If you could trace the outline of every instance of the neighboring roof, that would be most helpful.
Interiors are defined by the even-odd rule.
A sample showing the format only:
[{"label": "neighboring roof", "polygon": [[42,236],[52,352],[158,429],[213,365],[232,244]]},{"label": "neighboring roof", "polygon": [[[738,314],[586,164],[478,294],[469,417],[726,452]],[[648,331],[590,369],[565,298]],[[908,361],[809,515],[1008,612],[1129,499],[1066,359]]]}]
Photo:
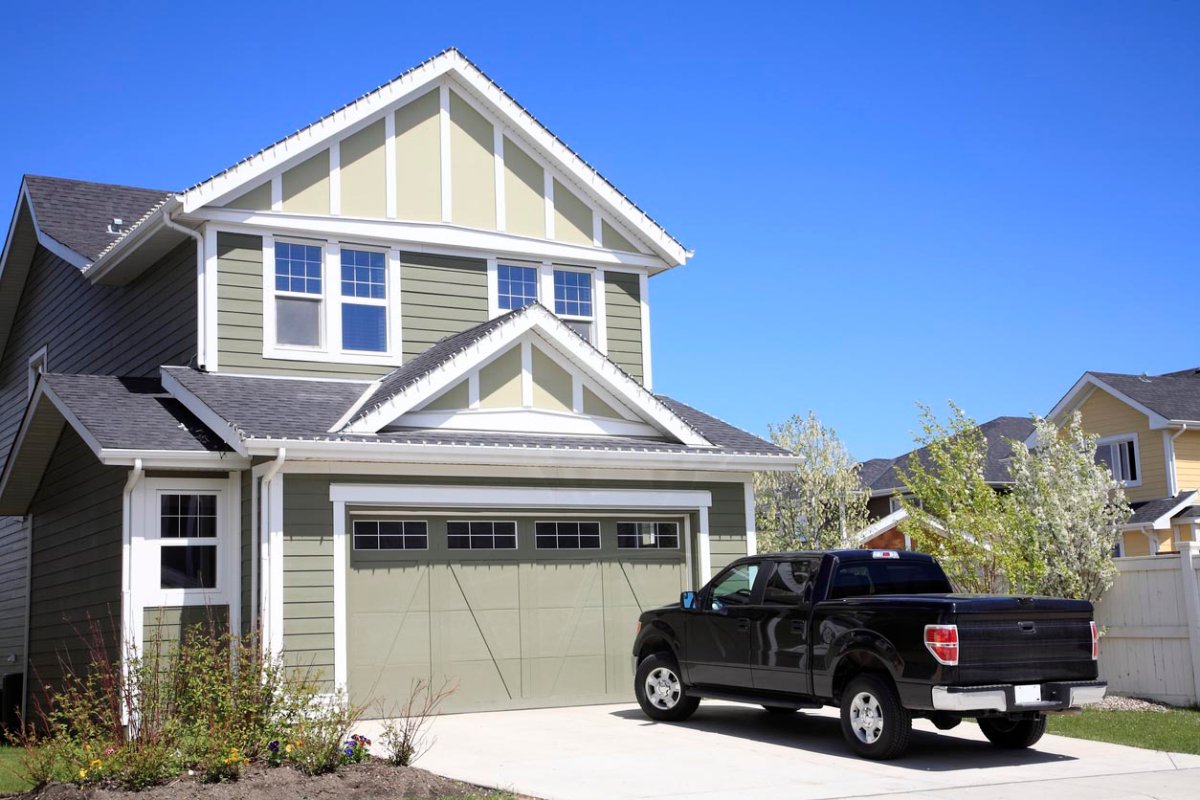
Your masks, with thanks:
[{"label": "neighboring roof", "polygon": [[1089,373],[1104,383],[1169,420],[1190,421],[1200,421],[1200,369],[1192,369],[1152,376],[1097,372]]},{"label": "neighboring roof", "polygon": [[892,464],[893,459],[883,458],[876,458],[860,463],[858,476],[861,484],[866,487],[870,487],[874,481],[880,477]]},{"label": "neighboring roof", "polygon": [[1171,519],[1183,512],[1190,510],[1196,499],[1197,491],[1193,490],[1181,492],[1173,497],[1168,497],[1130,503],[1133,512],[1125,527],[1143,527],[1148,526],[1160,529],[1170,528]]},{"label": "neighboring roof", "polygon": [[330,433],[331,427],[361,395],[368,384],[361,382],[323,381],[205,373],[185,367],[163,367],[163,377],[169,388],[176,384],[226,422],[243,443],[256,439],[430,445],[473,446],[503,448],[681,453],[790,457],[788,451],[670,398],[659,396],[660,400],[708,439],[714,447],[694,447],[670,441],[628,436],[573,436],[540,434],[408,429],[390,430],[377,434]]},{"label": "neighboring roof", "polygon": [[876,520],[853,535],[851,540],[856,544],[860,545],[897,526],[908,518],[908,513],[905,509],[901,508],[889,514]]},{"label": "neighboring roof", "polygon": [[43,232],[91,263],[123,234],[109,233],[109,226],[115,218],[122,220],[122,230],[127,231],[140,219],[167,200],[172,193],[166,191],[26,174],[24,180],[38,228]]},{"label": "neighboring roof", "polygon": [[65,405],[72,417],[80,423],[93,440],[104,449],[225,452],[230,449],[181,403],[166,392],[158,379],[105,376],[48,374],[41,377],[42,385]]},{"label": "neighboring roof", "polygon": [[[1006,484],[1010,480],[1008,462],[1012,455],[1012,441],[1024,442],[1033,432],[1033,421],[1027,417],[1002,416],[978,425],[987,442],[987,458],[984,470],[985,480],[991,484]],[[875,494],[887,494],[904,487],[899,473],[910,464],[913,458],[920,458],[922,463],[927,463],[928,451],[926,447],[905,454],[889,461],[871,482],[864,484]],[[874,459],[863,464],[874,464],[882,459]]]}]

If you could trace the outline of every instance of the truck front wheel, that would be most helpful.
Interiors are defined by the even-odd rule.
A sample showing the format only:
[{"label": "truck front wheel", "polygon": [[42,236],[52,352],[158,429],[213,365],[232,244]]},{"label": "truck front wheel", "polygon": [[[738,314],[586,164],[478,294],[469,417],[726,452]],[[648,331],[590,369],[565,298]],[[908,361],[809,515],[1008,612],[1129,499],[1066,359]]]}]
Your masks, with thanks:
[{"label": "truck front wheel", "polygon": [[675,722],[685,720],[693,714],[699,705],[699,698],[688,696],[681,681],[679,668],[674,658],[667,654],[655,653],[644,659],[638,666],[635,678],[635,696],[644,713],[654,720]]},{"label": "truck front wheel", "polygon": [[841,706],[841,725],[844,737],[857,754],[869,759],[886,760],[898,757],[908,749],[912,728],[912,714],[902,705],[895,689],[887,679],[873,674],[862,674],[851,680],[842,695]]},{"label": "truck front wheel", "polygon": [[985,718],[978,719],[978,725],[985,736],[995,746],[1006,749],[1023,749],[1032,746],[1044,735],[1047,724],[1047,716],[1039,713],[1035,719]]}]

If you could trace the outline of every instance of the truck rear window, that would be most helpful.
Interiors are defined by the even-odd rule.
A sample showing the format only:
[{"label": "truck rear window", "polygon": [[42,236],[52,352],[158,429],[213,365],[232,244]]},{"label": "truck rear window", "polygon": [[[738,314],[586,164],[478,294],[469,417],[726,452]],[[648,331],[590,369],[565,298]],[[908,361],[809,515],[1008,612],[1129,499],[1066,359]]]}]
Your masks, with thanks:
[{"label": "truck rear window", "polygon": [[880,559],[867,562],[853,562],[840,565],[835,575],[830,594],[830,599],[875,595],[948,593],[954,591],[940,566],[933,562]]}]

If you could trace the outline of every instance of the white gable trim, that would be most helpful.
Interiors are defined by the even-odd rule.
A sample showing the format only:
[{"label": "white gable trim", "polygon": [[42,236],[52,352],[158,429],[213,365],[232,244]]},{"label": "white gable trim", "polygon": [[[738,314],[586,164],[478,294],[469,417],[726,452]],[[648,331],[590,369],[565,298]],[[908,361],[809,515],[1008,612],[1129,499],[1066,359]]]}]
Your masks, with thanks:
[{"label": "white gable trim", "polygon": [[416,411],[401,416],[395,423],[410,427],[479,431],[518,432],[571,435],[637,436],[649,437],[658,435],[659,431],[648,424],[595,416],[533,408],[512,408],[508,409],[467,409],[451,411]]},{"label": "white gable trim", "polygon": [[581,338],[556,316],[540,305],[531,305],[511,317],[485,336],[422,378],[344,429],[345,433],[375,433],[401,416],[417,408],[457,382],[467,378],[469,372],[504,350],[516,345],[527,331],[534,330],[549,344],[610,392],[618,401],[655,427],[684,444],[695,447],[713,447],[710,443],[638,383]]},{"label": "white gable trim", "polygon": [[896,526],[908,518],[908,513],[905,509],[901,508],[867,526],[853,535],[852,540],[855,545],[859,545]]},{"label": "white gable trim", "polygon": [[43,231],[38,221],[35,207],[29,195],[27,184],[22,180],[19,200],[16,206],[5,247],[5,251],[0,263],[6,263],[8,246],[12,241],[20,209],[21,202],[25,203],[29,211],[34,227],[39,245],[70,264],[82,270],[87,268],[92,263],[87,258],[61,243]]},{"label": "white gable trim", "polygon": [[[647,244],[672,267],[685,263],[691,253],[548,130],[506,93],[456,50],[450,49],[316,122],[188,190],[179,196],[185,213],[230,199],[252,184],[260,182],[285,162],[294,161],[313,149],[327,147],[351,129],[368,124],[449,76],[475,100],[485,103],[491,115],[533,147],[537,155],[548,161],[571,182],[578,185],[596,204],[599,213],[619,222]],[[448,198],[443,190],[443,203]]]},{"label": "white gable trim", "polygon": [[[1091,392],[1097,389],[1104,391],[1134,409],[1148,417],[1150,429],[1160,429],[1168,427],[1171,421],[1108,384],[1091,373],[1085,373],[1058,402],[1045,417],[1052,422],[1059,423],[1066,414],[1083,404]],[[1026,439],[1025,444],[1030,447],[1036,447],[1036,432]]]}]

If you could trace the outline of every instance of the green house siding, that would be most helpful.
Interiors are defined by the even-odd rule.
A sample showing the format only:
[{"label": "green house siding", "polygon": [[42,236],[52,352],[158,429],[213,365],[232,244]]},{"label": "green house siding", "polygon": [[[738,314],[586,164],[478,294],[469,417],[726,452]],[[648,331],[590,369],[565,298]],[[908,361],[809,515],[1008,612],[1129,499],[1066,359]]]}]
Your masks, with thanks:
[{"label": "green house siding", "polygon": [[644,380],[642,334],[641,299],[639,276],[635,274],[612,272],[606,272],[604,277],[608,350],[608,357],[632,376],[640,381]]},{"label": "green house siding", "polygon": [[441,339],[487,321],[488,314],[486,261],[406,253],[401,255],[402,269],[402,327],[403,349],[405,361],[417,355]]},{"label": "green house siding", "polygon": [[[331,483],[359,483],[448,485],[578,487],[589,488],[698,489],[711,491],[714,503],[709,512],[710,540],[714,570],[745,554],[744,484],[740,483],[515,479],[366,476],[341,476],[286,474],[284,481],[284,647],[288,664],[316,669],[329,679],[333,670],[333,506],[329,498]],[[513,560],[512,552],[495,551],[496,561]],[[473,561],[487,561],[489,556],[469,558]],[[699,521],[692,515],[693,532]]]},{"label": "green house siding", "polygon": [[121,610],[122,491],[128,470],[100,465],[80,437],[69,426],[64,429],[32,505],[33,533],[32,539],[29,650],[29,674],[36,676],[37,685],[58,685],[62,678],[64,664],[76,671],[86,667],[92,659],[91,646],[100,642],[105,656],[115,657],[118,651]]}]

